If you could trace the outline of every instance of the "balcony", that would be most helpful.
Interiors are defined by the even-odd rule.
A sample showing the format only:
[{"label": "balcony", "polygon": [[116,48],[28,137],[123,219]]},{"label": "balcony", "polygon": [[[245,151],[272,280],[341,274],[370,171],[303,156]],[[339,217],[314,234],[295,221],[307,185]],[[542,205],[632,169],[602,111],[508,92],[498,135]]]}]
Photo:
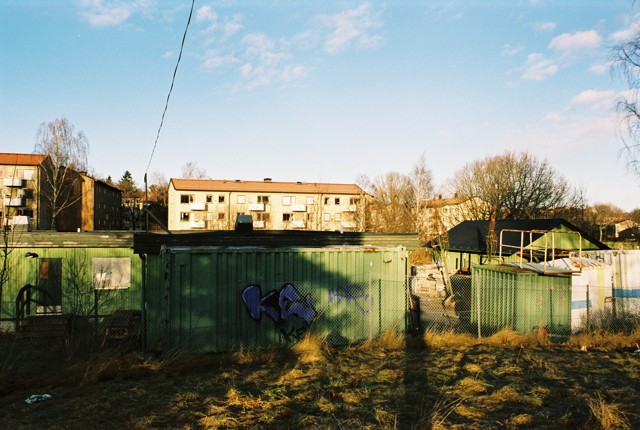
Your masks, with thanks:
[{"label": "balcony", "polygon": [[25,200],[24,196],[9,197],[5,196],[3,202],[5,207],[21,207],[25,206]]},{"label": "balcony", "polygon": [[261,220],[255,220],[257,221],[253,221],[253,225],[254,229],[261,229],[265,228],[265,221]]},{"label": "balcony", "polygon": [[21,178],[4,178],[3,180],[4,186],[9,187],[16,187],[20,188],[25,186],[25,180]]},{"label": "balcony", "polygon": [[291,224],[292,228],[305,228],[305,223],[304,221],[294,220],[296,221],[292,221]]},{"label": "balcony", "polygon": [[192,202],[189,207],[191,211],[204,211],[206,208],[206,203],[202,202]]},{"label": "balcony", "polygon": [[306,205],[304,204],[294,204],[296,205],[291,205],[291,211],[294,212],[306,212]]},{"label": "balcony", "polygon": [[353,205],[343,206],[342,208],[342,212],[356,212],[357,208],[357,207],[354,203]]},{"label": "balcony", "polygon": [[204,229],[205,227],[205,221],[203,220],[199,221],[190,221],[189,223],[189,227],[193,229]]},{"label": "balcony", "polygon": [[342,221],[341,223],[341,227],[345,229],[353,229],[357,227],[356,222],[352,221]]},{"label": "balcony", "polygon": [[251,211],[263,211],[265,210],[265,206],[264,203],[256,203],[254,204],[249,204],[248,206],[248,210]]}]

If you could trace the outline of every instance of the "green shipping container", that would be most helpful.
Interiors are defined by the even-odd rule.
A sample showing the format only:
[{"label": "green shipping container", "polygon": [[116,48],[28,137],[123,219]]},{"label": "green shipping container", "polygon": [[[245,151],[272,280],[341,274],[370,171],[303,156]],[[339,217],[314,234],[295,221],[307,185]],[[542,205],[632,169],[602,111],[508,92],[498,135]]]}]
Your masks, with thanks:
[{"label": "green shipping container", "polygon": [[548,276],[506,265],[473,265],[472,270],[471,299],[471,322],[479,336],[488,336],[504,328],[510,328],[524,334],[540,328],[548,330],[549,334],[564,336],[571,334],[571,277]]},{"label": "green shipping container", "polygon": [[404,331],[407,320],[407,280],[408,254],[404,247],[385,248],[353,246],[349,247],[304,248],[202,247],[165,247],[159,255],[147,255],[145,259],[147,278],[145,292],[146,344],[148,349],[167,350],[209,351],[215,352],[291,345],[308,333],[326,337],[331,344],[341,344],[365,340],[393,327]]}]

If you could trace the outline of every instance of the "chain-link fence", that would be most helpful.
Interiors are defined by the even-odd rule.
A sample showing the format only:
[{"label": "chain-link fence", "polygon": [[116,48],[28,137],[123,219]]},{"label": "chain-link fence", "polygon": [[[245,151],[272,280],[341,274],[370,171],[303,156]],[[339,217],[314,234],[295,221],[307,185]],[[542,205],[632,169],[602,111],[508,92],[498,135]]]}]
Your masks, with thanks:
[{"label": "chain-link fence", "polygon": [[372,338],[393,327],[403,332],[407,323],[407,282],[383,280],[373,274],[364,276],[356,282],[334,280],[330,282],[288,281],[265,282],[259,284],[238,282],[235,286],[220,288],[195,288],[172,286],[168,294],[148,298],[146,317],[146,343],[149,350],[231,351],[245,349],[290,346],[308,334],[320,336],[333,345],[351,343]]},{"label": "chain-link fence", "polygon": [[613,288],[610,281],[593,285],[575,284],[571,276],[560,277],[544,276],[535,273],[506,270],[502,273],[498,271],[489,276],[480,275],[451,275],[448,284],[436,266],[419,269],[411,279],[412,293],[419,299],[422,327],[432,330],[452,330],[481,337],[490,335],[502,329],[509,328],[524,334],[536,331],[559,340],[566,339],[570,334],[598,331],[628,334],[637,328],[640,323],[640,299]]},{"label": "chain-link fence", "polygon": [[60,304],[52,305],[49,296],[43,295],[43,291],[37,287],[27,285],[20,290],[14,301],[3,301],[2,306],[1,334],[3,344],[10,342],[10,348],[18,350],[23,354],[28,351],[40,354],[52,354],[69,359],[76,357],[86,357],[105,348],[115,347],[128,350],[139,350],[142,344],[142,313],[138,304],[132,309],[132,302],[139,303],[139,293],[127,289],[97,290],[86,292],[77,291],[72,294],[67,292],[61,297]]}]

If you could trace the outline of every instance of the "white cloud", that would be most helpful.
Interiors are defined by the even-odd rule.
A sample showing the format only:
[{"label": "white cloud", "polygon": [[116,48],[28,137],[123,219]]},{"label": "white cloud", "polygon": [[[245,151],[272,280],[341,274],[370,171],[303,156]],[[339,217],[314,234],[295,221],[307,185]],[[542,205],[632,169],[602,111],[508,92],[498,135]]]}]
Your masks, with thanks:
[{"label": "white cloud", "polygon": [[542,81],[556,74],[558,70],[558,67],[553,60],[548,59],[542,54],[538,53],[528,54],[524,74],[523,72],[522,79],[527,80]]},{"label": "white cloud", "polygon": [[589,50],[597,48],[602,44],[602,37],[594,30],[587,31],[582,31],[571,34],[567,33],[562,34],[554,38],[549,44],[549,48],[565,55],[570,55],[580,51]]},{"label": "white cloud", "polygon": [[507,44],[503,46],[502,53],[501,51],[502,56],[507,57],[513,56],[517,54],[523,50],[523,48],[521,47],[514,47],[508,44]]},{"label": "white cloud", "polygon": [[633,21],[627,25],[627,27],[613,33],[609,37],[609,39],[616,43],[627,41],[633,38],[640,30],[640,16],[635,16]]},{"label": "white cloud", "polygon": [[547,21],[543,22],[540,22],[535,24],[535,28],[540,31],[551,31],[556,29],[557,25],[555,22]]},{"label": "white cloud", "polygon": [[382,27],[382,23],[378,15],[371,10],[371,4],[365,3],[355,8],[347,10],[331,15],[322,15],[317,17],[317,21],[325,28],[329,31],[325,41],[325,48],[327,52],[332,53],[342,51],[352,46],[363,47],[370,47],[377,46],[382,40],[382,36],[374,33],[378,28]]},{"label": "white cloud", "polygon": [[599,63],[591,65],[588,70],[593,73],[599,75],[605,74],[605,73],[609,71],[611,67],[611,63],[607,62],[608,63]]},{"label": "white cloud", "polygon": [[222,55],[216,50],[211,50],[206,53],[204,62],[203,63],[203,67],[207,69],[213,69],[230,65],[238,63],[240,60],[234,56],[230,54],[226,55]]},{"label": "white cloud", "polygon": [[127,21],[133,15],[140,12],[143,13],[148,11],[151,7],[151,2],[147,0],[125,1],[109,0],[81,0],[79,4],[82,10],[81,15],[92,27],[106,27],[119,25]]},{"label": "white cloud", "polygon": [[217,21],[217,15],[209,5],[204,5],[197,9],[196,14],[196,20],[201,22],[204,21],[209,21],[213,22]]},{"label": "white cloud", "polygon": [[571,101],[572,104],[585,105],[589,105],[593,107],[600,106],[604,104],[610,106],[615,95],[615,92],[611,90],[603,91],[589,89],[582,92],[572,98]]},{"label": "white cloud", "polygon": [[291,58],[291,54],[284,50],[279,48],[274,41],[262,33],[252,33],[245,36],[241,41],[245,46],[243,53],[244,62],[240,69],[241,76],[244,80],[242,87],[246,89],[251,89],[264,87],[291,82],[307,75],[309,70],[301,64],[293,64],[286,62]]}]

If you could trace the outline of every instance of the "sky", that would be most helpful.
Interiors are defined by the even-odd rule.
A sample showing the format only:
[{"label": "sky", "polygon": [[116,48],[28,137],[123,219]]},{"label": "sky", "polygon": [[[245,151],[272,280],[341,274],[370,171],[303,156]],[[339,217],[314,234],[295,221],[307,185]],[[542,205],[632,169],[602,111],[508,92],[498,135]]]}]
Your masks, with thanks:
[{"label": "sky", "polygon": [[422,154],[439,190],[466,164],[509,151],[527,151],[550,165],[573,186],[583,190],[590,204],[609,203],[628,211],[640,207],[640,180],[627,172],[616,105],[628,89],[622,79],[610,72],[610,49],[640,29],[640,8],[630,0],[489,0],[360,1],[196,0],[162,127],[158,133],[188,19],[192,1],[120,0],[3,0],[0,4],[0,151],[32,153],[40,125],[63,116],[90,141],[90,172],[100,178],[118,179],[128,170],[140,187],[144,177],[180,177],[183,165],[194,162],[212,179],[226,179],[354,183],[359,174],[373,178],[391,171],[409,173]]}]

